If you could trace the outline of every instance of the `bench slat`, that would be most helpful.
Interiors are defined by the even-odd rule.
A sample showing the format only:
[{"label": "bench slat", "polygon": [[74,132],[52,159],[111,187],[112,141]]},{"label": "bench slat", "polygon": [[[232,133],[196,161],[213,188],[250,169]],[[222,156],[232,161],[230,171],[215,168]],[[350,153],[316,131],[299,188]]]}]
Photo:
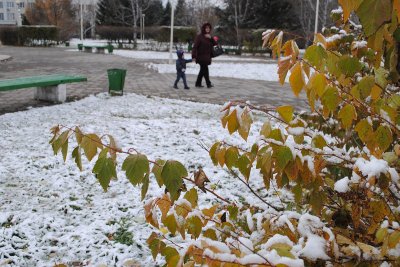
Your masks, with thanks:
[{"label": "bench slat", "polygon": [[13,79],[0,80],[0,91],[5,91],[25,88],[36,87],[54,86],[60,84],[79,82],[87,81],[87,78],[83,76],[64,75],[58,74],[56,75],[47,75],[28,77],[24,77]]}]

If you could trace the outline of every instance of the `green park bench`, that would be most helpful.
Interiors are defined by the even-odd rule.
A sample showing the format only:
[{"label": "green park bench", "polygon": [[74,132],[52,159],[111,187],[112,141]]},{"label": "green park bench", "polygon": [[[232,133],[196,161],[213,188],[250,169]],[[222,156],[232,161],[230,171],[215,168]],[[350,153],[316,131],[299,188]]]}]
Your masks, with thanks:
[{"label": "green park bench", "polygon": [[66,84],[71,83],[87,81],[87,78],[82,76],[70,75],[57,74],[55,75],[45,75],[29,77],[24,77],[12,79],[0,80],[0,92],[36,87],[35,94],[35,99],[53,102],[66,102]]},{"label": "green park bench", "polygon": [[105,54],[105,49],[106,49],[110,52],[112,52],[112,48],[108,45],[100,46],[102,45],[83,45],[83,49],[85,53],[86,52],[90,53],[95,52],[93,51],[94,49],[96,53],[103,54]]}]

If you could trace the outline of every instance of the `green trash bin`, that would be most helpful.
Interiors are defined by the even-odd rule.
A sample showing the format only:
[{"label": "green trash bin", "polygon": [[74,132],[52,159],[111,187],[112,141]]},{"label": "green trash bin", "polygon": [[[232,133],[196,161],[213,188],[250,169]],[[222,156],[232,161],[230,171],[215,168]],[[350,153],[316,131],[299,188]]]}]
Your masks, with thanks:
[{"label": "green trash bin", "polygon": [[66,41],[65,44],[66,47],[69,47],[70,46],[70,42],[68,41]]},{"label": "green trash bin", "polygon": [[109,83],[109,93],[112,95],[123,95],[123,91],[126,73],[126,69],[108,69],[107,71]]},{"label": "green trash bin", "polygon": [[78,44],[78,50],[81,51],[83,50],[83,44]]},{"label": "green trash bin", "polygon": [[108,45],[107,47],[108,53],[112,54],[113,52],[114,47],[112,45]]}]

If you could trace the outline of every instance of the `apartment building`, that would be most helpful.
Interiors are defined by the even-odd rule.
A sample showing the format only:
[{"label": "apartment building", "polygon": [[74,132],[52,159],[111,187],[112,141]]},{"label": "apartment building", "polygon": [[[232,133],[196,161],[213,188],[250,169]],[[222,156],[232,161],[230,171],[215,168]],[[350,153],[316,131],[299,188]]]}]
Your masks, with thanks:
[{"label": "apartment building", "polygon": [[[21,15],[25,13],[25,9],[29,6],[34,4],[35,0],[0,0],[0,25],[21,25]],[[72,3],[78,7],[82,4],[83,12],[89,10],[97,5],[97,0],[72,0]]]},{"label": "apartment building", "polygon": [[25,10],[29,5],[33,5],[33,4],[35,0],[0,0],[0,25],[17,25],[21,24],[21,15],[24,14]]}]

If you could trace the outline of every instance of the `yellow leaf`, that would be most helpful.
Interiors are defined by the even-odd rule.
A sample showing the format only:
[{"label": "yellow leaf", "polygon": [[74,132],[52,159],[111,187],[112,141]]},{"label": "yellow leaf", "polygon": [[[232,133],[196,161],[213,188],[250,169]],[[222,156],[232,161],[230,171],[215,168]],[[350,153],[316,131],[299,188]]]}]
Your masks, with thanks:
[{"label": "yellow leaf", "polygon": [[274,39],[272,42],[271,47],[274,59],[276,56],[276,55],[280,56],[281,52],[282,42],[283,36],[283,32],[281,31]]},{"label": "yellow leaf", "polygon": [[253,122],[253,121],[250,114],[250,110],[247,108],[245,108],[241,115],[241,118],[239,127],[238,132],[243,139],[246,140],[247,140],[251,126],[251,125]]},{"label": "yellow leaf", "polygon": [[363,0],[339,0],[339,4],[341,5],[343,10],[343,14],[344,22],[347,22],[348,18],[349,19],[351,12],[357,10],[362,1]]},{"label": "yellow leaf", "polygon": [[294,110],[292,106],[281,106],[276,109],[279,114],[284,121],[288,123],[293,120],[293,112]]},{"label": "yellow leaf", "polygon": [[371,90],[371,96],[372,100],[376,100],[379,99],[382,92],[382,90],[378,85],[374,85],[372,89]]},{"label": "yellow leaf", "polygon": [[357,119],[357,114],[355,109],[353,105],[347,104],[339,111],[338,116],[339,119],[340,117],[343,126],[348,129],[352,124],[353,121]]},{"label": "yellow leaf", "polygon": [[393,232],[389,235],[388,244],[389,248],[395,248],[400,241],[400,233],[399,231],[395,231]]},{"label": "yellow leaf", "polygon": [[394,0],[393,2],[393,6],[395,10],[399,21],[400,21],[400,0]]},{"label": "yellow leaf", "polygon": [[225,156],[226,148],[224,147],[220,147],[216,150],[215,155],[215,156],[217,160],[221,167],[225,164]]},{"label": "yellow leaf", "polygon": [[238,128],[239,126],[237,116],[237,111],[235,108],[229,115],[227,119],[229,120],[227,122],[228,126],[228,130],[230,134],[234,133]]},{"label": "yellow leaf", "polygon": [[289,80],[290,84],[295,95],[298,96],[301,91],[304,87],[305,85],[304,74],[300,63],[298,62],[293,66],[291,70],[291,74]]},{"label": "yellow leaf", "polygon": [[272,129],[270,121],[265,121],[261,129],[260,134],[264,136],[267,139],[270,134]]},{"label": "yellow leaf", "polygon": [[317,33],[314,37],[314,44],[318,44],[318,43],[323,45],[324,47],[325,49],[327,44],[326,40],[325,35],[324,37],[321,33]]},{"label": "yellow leaf", "polygon": [[210,218],[212,218],[213,217],[216,210],[218,206],[219,205],[215,205],[210,208],[208,209],[203,209],[202,212],[204,215]]},{"label": "yellow leaf", "polygon": [[386,237],[387,237],[388,233],[387,228],[380,228],[376,233],[376,242],[380,243],[383,242]]},{"label": "yellow leaf", "polygon": [[154,227],[159,228],[158,220],[157,219],[157,215],[154,209],[153,210],[155,200],[151,201],[149,201],[145,206],[144,204],[145,217],[147,222],[154,226]]},{"label": "yellow leaf", "polygon": [[278,70],[279,80],[282,85],[285,83],[286,77],[289,70],[292,67],[293,63],[291,58],[290,57],[286,57],[284,58],[280,58],[278,61]]}]

